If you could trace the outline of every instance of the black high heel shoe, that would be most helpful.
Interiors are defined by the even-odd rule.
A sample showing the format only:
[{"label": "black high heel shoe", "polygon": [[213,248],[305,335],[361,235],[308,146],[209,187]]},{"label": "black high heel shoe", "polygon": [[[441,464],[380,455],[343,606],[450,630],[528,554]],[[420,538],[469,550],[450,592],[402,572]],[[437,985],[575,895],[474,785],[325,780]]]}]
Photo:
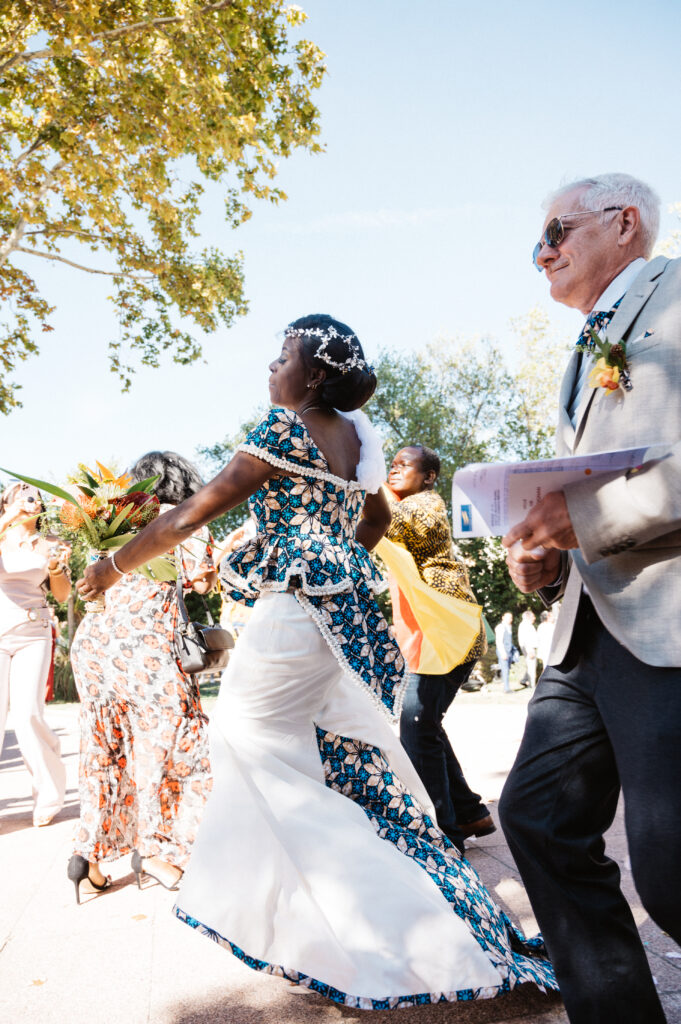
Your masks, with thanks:
[{"label": "black high heel shoe", "polygon": [[85,894],[94,895],[105,890],[111,886],[111,878],[107,876],[103,884],[99,884],[93,881],[89,876],[89,871],[90,865],[87,859],[75,853],[70,859],[68,864],[67,871],[68,878],[74,882],[77,904],[80,905],[81,883],[86,883],[86,887],[83,890]]},{"label": "black high heel shoe", "polygon": [[135,848],[131,857],[131,866],[136,877],[138,888],[142,889],[141,881],[144,876],[154,879],[159,884],[169,891],[178,891],[180,882],[182,875],[182,871],[176,882],[172,885],[167,885],[159,876],[154,874],[143,867],[143,859]]}]

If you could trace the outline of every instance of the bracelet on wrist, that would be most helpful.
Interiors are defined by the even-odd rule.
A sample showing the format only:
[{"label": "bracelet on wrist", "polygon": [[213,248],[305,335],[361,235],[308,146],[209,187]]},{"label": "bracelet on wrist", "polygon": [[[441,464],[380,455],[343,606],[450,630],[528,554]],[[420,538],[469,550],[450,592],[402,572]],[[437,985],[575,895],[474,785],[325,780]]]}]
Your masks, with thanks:
[{"label": "bracelet on wrist", "polygon": [[118,574],[121,578],[122,576],[126,575],[125,571],[120,570],[119,566],[117,565],[115,557],[115,553],[112,552],[109,557],[111,562],[114,569]]}]

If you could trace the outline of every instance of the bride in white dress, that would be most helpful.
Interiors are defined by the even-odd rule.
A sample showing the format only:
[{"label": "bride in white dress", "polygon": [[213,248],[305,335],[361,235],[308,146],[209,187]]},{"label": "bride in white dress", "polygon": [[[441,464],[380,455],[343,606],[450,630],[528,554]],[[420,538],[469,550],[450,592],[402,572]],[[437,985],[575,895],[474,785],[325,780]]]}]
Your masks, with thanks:
[{"label": "bride in white dress", "polygon": [[555,977],[540,938],[527,941],[495,904],[475,872],[438,827],[428,796],[392,729],[401,708],[403,660],[372,595],[383,586],[368,553],[387,529],[390,513],[378,489],[386,475],[380,443],[367,418],[357,410],[371,395],[377,382],[351,329],[325,315],[297,319],[286,330],[282,353],[270,367],[271,410],[251,432],[226,468],[196,496],[156,520],[111,559],[90,566],[78,588],[90,600],[114,583],[118,575],[175,546],[204,524],[249,496],[258,535],[223,562],[223,582],[233,598],[256,605],[225,674],[211,722],[211,754],[214,784],[175,909],[177,916],[257,970],[276,974],[347,1006],[371,1010],[496,996],[524,981],[555,989]]}]

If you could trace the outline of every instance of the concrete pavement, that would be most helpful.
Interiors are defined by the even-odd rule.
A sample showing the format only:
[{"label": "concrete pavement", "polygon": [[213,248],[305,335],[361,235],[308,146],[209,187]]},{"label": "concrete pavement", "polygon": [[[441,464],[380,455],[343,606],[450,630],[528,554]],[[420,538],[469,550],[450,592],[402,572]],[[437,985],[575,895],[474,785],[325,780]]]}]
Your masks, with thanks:
[{"label": "concrete pavement", "polygon": [[[255,973],[172,917],[173,895],[154,883],[139,892],[126,857],[109,868],[115,885],[102,896],[89,898],[79,908],[65,874],[77,812],[77,705],[50,705],[47,718],[60,735],[68,776],[67,805],[50,827],[32,828],[29,780],[15,743],[11,719],[0,766],[0,1020],[13,1024],[289,1024],[342,1021],[381,1024],[427,1024],[456,1020],[458,1024],[529,1022],[536,1024],[567,1024],[559,996],[544,996],[528,984],[500,1000],[403,1010],[398,1013],[365,1013],[340,1007],[274,979]],[[488,803],[497,800],[522,733],[527,692],[504,698],[494,692],[459,695],[445,722],[469,781]],[[609,853],[620,863],[624,885],[648,952],[670,1024],[681,1024],[681,950],[649,920],[635,893],[627,859],[621,808],[607,841]],[[536,929],[531,909],[500,830],[468,845],[468,856],[490,890],[513,918],[531,935]],[[225,884],[238,886],[238,879],[225,879]]]}]

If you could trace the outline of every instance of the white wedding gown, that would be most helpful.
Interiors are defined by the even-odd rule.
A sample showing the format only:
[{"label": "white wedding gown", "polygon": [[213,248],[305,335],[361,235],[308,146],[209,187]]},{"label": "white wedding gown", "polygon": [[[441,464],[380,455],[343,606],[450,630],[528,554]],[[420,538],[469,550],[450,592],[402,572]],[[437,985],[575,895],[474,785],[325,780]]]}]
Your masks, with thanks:
[{"label": "white wedding gown", "polygon": [[[225,947],[252,968],[289,978],[347,1006],[374,1009],[494,996],[524,981],[555,988],[552,970],[538,939],[527,943],[496,906],[471,867],[437,828],[431,803],[376,696],[355,671],[350,648],[360,657],[372,657],[353,640],[341,652],[319,610],[326,601],[335,624],[351,620],[337,590],[331,597],[317,594],[318,607],[311,605],[310,593],[261,586],[261,595],[232,655],[210,723],[213,788],[175,907],[177,916]],[[281,477],[271,481],[278,515],[284,506]],[[274,558],[264,559],[262,541],[258,550],[260,579],[265,562],[271,571]],[[254,562],[248,560],[248,586],[253,587]],[[234,564],[226,571],[229,583],[240,570]],[[254,502],[258,523],[268,519]],[[294,483],[286,496],[301,496]],[[360,613],[353,604],[355,627]]]}]

